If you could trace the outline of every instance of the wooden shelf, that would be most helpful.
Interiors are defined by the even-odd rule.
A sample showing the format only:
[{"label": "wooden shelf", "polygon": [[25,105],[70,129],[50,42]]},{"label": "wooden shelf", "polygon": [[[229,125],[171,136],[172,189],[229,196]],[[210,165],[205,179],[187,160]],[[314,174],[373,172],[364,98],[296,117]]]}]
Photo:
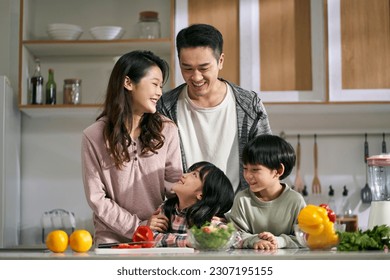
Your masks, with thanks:
[{"label": "wooden shelf", "polygon": [[74,41],[58,40],[29,40],[23,41],[23,46],[27,48],[32,54],[39,57],[62,56],[94,56],[99,55],[112,56],[121,55],[132,50],[141,49],[147,49],[156,53],[169,55],[171,51],[171,42],[169,38],[160,38],[158,39],[136,39],[114,40],[78,40]]},{"label": "wooden shelf", "polygon": [[26,115],[33,118],[46,117],[77,117],[75,118],[84,117],[93,117],[98,115],[102,110],[102,105],[98,104],[91,104],[69,105],[64,105],[20,105],[19,109]]}]

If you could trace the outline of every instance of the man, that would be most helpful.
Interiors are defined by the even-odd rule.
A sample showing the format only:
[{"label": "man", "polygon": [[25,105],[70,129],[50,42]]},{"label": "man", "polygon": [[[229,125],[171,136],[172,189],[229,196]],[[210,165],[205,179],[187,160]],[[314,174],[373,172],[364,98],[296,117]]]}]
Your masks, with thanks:
[{"label": "man", "polygon": [[158,103],[158,111],[170,118],[178,125],[181,143],[181,150],[184,170],[193,163],[204,160],[212,162],[227,174],[236,192],[249,186],[243,178],[243,169],[240,158],[244,145],[258,134],[272,134],[267,114],[261,100],[255,92],[246,90],[218,76],[224,62],[223,43],[223,36],[217,29],[210,25],[204,24],[195,24],[181,30],[176,36],[176,46],[182,75],[185,83],[163,94]]}]

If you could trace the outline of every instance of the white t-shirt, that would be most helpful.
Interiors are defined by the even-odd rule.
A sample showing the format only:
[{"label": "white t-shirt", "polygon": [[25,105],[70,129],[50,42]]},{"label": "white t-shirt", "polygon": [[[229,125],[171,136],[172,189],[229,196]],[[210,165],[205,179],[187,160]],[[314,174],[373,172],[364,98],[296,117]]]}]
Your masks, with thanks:
[{"label": "white t-shirt", "polygon": [[178,125],[183,145],[188,168],[195,162],[204,161],[208,161],[219,167],[229,178],[233,186],[234,192],[240,183],[239,172],[239,158],[238,137],[236,107],[233,93],[231,88],[227,85],[227,93],[224,99],[219,105],[209,108],[203,108],[198,106],[192,102],[188,95],[187,87],[184,87],[183,91],[179,98],[177,105],[177,113]]}]

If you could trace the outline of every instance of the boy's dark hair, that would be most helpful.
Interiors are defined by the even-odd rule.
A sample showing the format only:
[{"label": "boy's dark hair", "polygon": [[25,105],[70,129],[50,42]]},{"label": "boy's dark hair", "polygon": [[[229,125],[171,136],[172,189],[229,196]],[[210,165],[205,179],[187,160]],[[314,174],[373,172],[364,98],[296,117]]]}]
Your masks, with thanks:
[{"label": "boy's dark hair", "polygon": [[250,164],[255,165],[260,164],[265,166],[271,169],[278,169],[282,163],[284,166],[284,173],[280,178],[281,180],[287,177],[291,172],[295,165],[296,160],[296,156],[294,148],[287,141],[280,137],[275,135],[259,135],[246,144],[243,150],[242,156],[242,160],[243,164]]},{"label": "boy's dark hair", "polygon": [[[225,173],[213,164],[208,162],[203,161],[194,164],[188,169],[188,173],[199,169],[199,174],[200,178],[203,183],[202,194],[202,199],[198,201],[193,205],[187,209],[186,216],[188,227],[195,225],[200,228],[206,221],[210,222],[213,217],[215,216],[223,218],[225,213],[231,209],[234,198],[234,193],[232,185]],[[164,207],[164,214],[170,219],[175,210],[175,207],[178,202],[177,196],[166,200]]]},{"label": "boy's dark hair", "polygon": [[180,52],[182,48],[201,47],[210,47],[213,51],[214,55],[217,60],[219,59],[223,51],[223,37],[219,30],[212,26],[207,24],[193,24],[188,27],[183,29],[177,34],[176,39],[176,46],[179,59],[180,59]]}]

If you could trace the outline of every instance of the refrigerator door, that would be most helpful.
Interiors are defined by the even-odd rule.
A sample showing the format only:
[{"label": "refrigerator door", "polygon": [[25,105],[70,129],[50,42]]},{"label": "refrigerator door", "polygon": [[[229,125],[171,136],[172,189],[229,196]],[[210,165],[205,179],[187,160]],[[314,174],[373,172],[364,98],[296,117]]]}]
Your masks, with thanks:
[{"label": "refrigerator door", "polygon": [[0,76],[0,248],[12,247],[19,245],[20,219],[20,164],[21,130],[21,116],[18,107],[17,97],[14,93],[7,76]]}]

